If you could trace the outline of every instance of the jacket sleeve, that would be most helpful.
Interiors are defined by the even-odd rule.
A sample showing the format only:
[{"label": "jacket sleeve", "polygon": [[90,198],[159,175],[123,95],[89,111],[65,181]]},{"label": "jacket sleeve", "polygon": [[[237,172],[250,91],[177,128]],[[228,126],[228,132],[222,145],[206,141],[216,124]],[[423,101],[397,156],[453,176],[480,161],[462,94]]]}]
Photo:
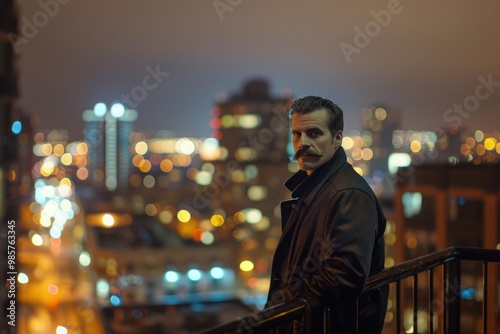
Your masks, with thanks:
[{"label": "jacket sleeve", "polygon": [[298,288],[293,291],[282,291],[285,300],[292,299],[305,294],[311,294],[326,302],[332,302],[337,301],[344,297],[356,297],[360,295],[370,272],[372,254],[376,238],[378,225],[377,220],[377,209],[371,197],[363,191],[355,189],[349,189],[338,192],[327,207],[322,208],[325,212],[321,214],[318,223],[324,230],[324,238],[319,257],[320,269],[314,274],[303,277]]}]

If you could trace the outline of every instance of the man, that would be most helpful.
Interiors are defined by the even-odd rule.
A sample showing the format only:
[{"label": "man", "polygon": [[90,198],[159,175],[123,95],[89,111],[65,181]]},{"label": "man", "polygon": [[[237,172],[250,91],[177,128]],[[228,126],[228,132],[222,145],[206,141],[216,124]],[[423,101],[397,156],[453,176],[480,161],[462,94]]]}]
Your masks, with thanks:
[{"label": "man", "polygon": [[[290,124],[295,155],[300,170],[284,183],[292,193],[292,199],[281,203],[282,221],[282,235],[274,256],[267,307],[309,295],[317,296],[323,304],[331,309],[331,324],[336,333],[380,333],[383,326],[387,302],[387,289],[362,293],[367,278],[383,269],[385,260],[384,239],[386,220],[380,204],[366,181],[348,164],[345,152],[341,146],[343,134],[343,114],[341,109],[330,100],[314,96],[307,96],[296,100],[291,107],[290,113],[291,117]],[[315,326],[322,321],[319,314]]]}]

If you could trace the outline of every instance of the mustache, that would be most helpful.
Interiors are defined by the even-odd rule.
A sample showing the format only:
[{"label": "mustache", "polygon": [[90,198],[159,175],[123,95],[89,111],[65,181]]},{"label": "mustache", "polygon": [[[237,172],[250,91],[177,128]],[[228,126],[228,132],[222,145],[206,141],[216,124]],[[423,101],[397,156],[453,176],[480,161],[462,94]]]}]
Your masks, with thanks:
[{"label": "mustache", "polygon": [[299,157],[304,155],[308,156],[317,157],[321,157],[324,155],[322,154],[311,147],[309,147],[307,148],[299,149],[295,154],[292,161],[296,161]]}]

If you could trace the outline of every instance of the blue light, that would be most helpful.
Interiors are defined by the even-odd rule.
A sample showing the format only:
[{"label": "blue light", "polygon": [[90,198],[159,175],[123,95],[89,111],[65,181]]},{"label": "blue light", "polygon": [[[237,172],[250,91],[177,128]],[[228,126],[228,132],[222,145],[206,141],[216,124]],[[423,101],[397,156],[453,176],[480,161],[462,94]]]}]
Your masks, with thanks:
[{"label": "blue light", "polygon": [[199,281],[201,278],[201,272],[197,269],[190,269],[187,274],[189,279],[192,281]]},{"label": "blue light", "polygon": [[474,299],[475,295],[475,289],[473,288],[466,288],[468,289],[463,289],[460,294],[462,298],[463,299],[470,300]]},{"label": "blue light", "polygon": [[93,110],[96,117],[102,117],[106,114],[107,110],[107,108],[105,104],[101,102],[100,102],[95,105]]},{"label": "blue light", "polygon": [[110,298],[110,302],[113,306],[117,306],[121,305],[121,301],[120,297],[116,295],[112,295]]},{"label": "blue light", "polygon": [[17,134],[21,133],[22,129],[22,123],[19,121],[14,121],[12,124],[11,131],[12,129],[12,133],[17,135]]},{"label": "blue light", "polygon": [[125,112],[125,109],[122,103],[116,103],[111,106],[111,115],[116,118],[119,118],[123,116]]},{"label": "blue light", "polygon": [[179,280],[179,276],[177,272],[170,270],[165,273],[165,280],[170,283],[174,283],[178,281]]},{"label": "blue light", "polygon": [[218,267],[213,267],[210,271],[211,276],[215,279],[220,279],[224,276],[224,272],[222,268]]}]

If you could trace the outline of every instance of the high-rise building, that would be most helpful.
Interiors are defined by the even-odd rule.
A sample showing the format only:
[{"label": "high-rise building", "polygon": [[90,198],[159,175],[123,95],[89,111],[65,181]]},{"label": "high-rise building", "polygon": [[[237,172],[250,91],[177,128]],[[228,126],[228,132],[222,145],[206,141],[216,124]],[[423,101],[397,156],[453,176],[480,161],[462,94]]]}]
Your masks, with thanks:
[{"label": "high-rise building", "polygon": [[249,267],[243,270],[248,275],[243,277],[248,287],[255,288],[254,292],[267,292],[271,258],[281,233],[281,227],[279,215],[279,202],[291,196],[282,183],[298,169],[295,163],[290,163],[289,150],[288,110],[293,101],[290,96],[271,97],[269,83],[263,80],[253,80],[244,84],[242,92],[232,95],[226,100],[220,102],[211,110],[212,118],[210,124],[214,131],[213,136],[219,140],[220,148],[220,158],[213,162],[215,169],[212,183],[200,192],[200,196],[205,196],[213,209],[224,220],[222,227],[228,229],[241,245],[240,261]]},{"label": "high-rise building", "polygon": [[391,152],[392,142],[392,133],[400,126],[400,115],[397,113],[387,108],[381,107],[370,107],[362,109],[362,136],[366,142],[370,144],[373,155],[370,161],[369,172],[365,177],[372,177],[376,173],[386,173],[388,169],[388,158]]},{"label": "high-rise building", "polygon": [[133,131],[133,123],[137,118],[137,111],[130,109],[125,109],[123,105],[119,103],[113,104],[109,110],[104,103],[97,103],[92,110],[86,110],[83,114],[83,118],[85,122],[85,140],[87,141],[89,149],[89,181],[93,184],[99,186],[103,186],[108,190],[112,191],[118,188],[127,189],[129,180],[128,180],[131,169],[130,137]]},{"label": "high-rise building", "polygon": [[[17,13],[13,1],[4,1],[0,6],[1,11],[0,22],[0,163],[2,179],[0,185],[2,198],[10,198],[9,189],[10,181],[5,181],[4,177],[13,165],[17,157],[17,135],[22,131],[22,124],[19,118],[19,114],[16,109],[16,101],[18,94],[17,72],[15,64],[16,56],[12,45],[9,38],[17,33]],[[6,207],[9,203],[2,202],[2,206],[0,210],[3,221],[6,221],[5,216]]]},{"label": "high-rise building", "polygon": [[[15,163],[17,159],[17,136],[22,130],[22,122],[16,118],[15,103],[18,95],[17,78],[15,63],[16,55],[8,37],[17,33],[17,26],[18,22],[17,13],[13,0],[1,1],[0,8],[0,199],[0,216],[1,220],[0,227],[0,236],[15,235],[15,226],[18,214],[16,197],[18,192],[13,185],[18,182],[15,167]],[[14,315],[16,312],[15,298],[10,298],[8,293],[9,285],[2,284],[0,290],[1,309],[6,310],[14,303]],[[16,271],[15,265],[7,267],[9,258],[7,250],[7,237],[1,237],[2,252],[0,259],[1,268],[9,268],[12,273]],[[0,326],[0,333],[14,333],[17,327],[8,325],[8,316],[10,311],[6,311],[7,316]],[[7,270],[3,270],[0,276],[2,282],[7,282]]]}]

